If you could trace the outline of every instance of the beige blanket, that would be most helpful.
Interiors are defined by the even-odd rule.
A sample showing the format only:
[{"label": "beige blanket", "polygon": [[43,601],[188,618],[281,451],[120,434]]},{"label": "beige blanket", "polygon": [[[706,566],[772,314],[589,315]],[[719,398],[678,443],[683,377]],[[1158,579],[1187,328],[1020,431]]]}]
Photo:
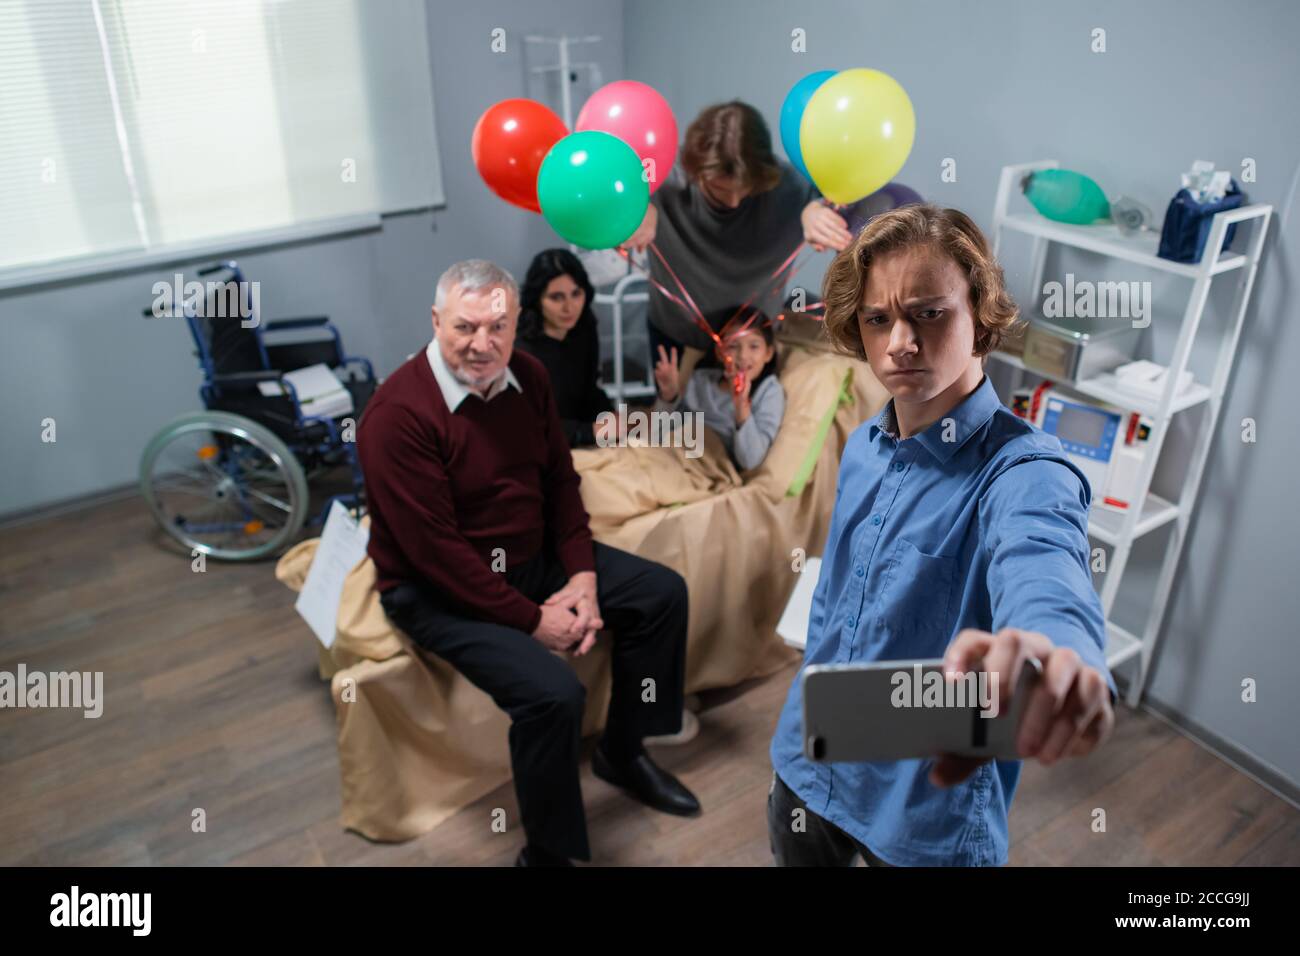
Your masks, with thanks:
[{"label": "beige blanket", "polygon": [[718,436],[709,429],[704,429],[702,454],[693,458],[686,448],[648,446],[630,444],[622,447],[586,448],[573,451],[574,465],[582,479],[581,491],[591,530],[595,536],[614,531],[628,520],[664,507],[674,507],[710,498],[742,486],[742,480]]},{"label": "beige blanket", "polygon": [[[681,449],[648,448],[579,450],[573,454],[596,539],[670,566],[686,578],[690,600],[686,691],[733,685],[777,670],[796,655],[775,636],[775,626],[794,586],[796,549],[815,556],[824,543],[833,503],[839,454],[850,431],[877,411],[888,396],[863,364],[819,352],[789,349],[781,375],[788,406],[781,430],[763,466],[741,479],[714,435],[707,439],[704,456],[688,460]],[[374,589],[374,565],[366,558],[345,581],[335,646],[321,657],[322,675],[329,676],[337,713],[344,825],[376,840],[405,840],[424,832],[509,779],[506,717],[484,694],[438,658],[422,651],[388,623]],[[609,692],[608,643],[603,638],[591,654],[572,662],[588,689],[584,734],[596,733],[603,723]],[[288,587],[300,590],[317,544],[316,539],[300,543],[280,560],[276,574]]]}]

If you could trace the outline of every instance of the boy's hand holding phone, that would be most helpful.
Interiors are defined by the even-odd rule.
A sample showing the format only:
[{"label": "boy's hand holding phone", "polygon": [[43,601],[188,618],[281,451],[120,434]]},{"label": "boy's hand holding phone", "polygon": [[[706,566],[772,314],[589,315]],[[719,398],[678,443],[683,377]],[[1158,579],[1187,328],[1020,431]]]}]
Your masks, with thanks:
[{"label": "boy's hand holding phone", "polygon": [[[1043,676],[1033,686],[1019,728],[1017,747],[1021,759],[1035,758],[1048,765],[1065,756],[1085,756],[1105,740],[1113,728],[1115,718],[1107,680],[1098,670],[1083,664],[1076,650],[1057,646],[1044,634],[1005,627],[996,634],[972,629],[961,630],[948,648],[944,658],[944,671],[957,675],[976,668],[999,675],[995,685],[1000,693],[1014,688],[1022,668],[1033,658],[1040,662]],[[947,754],[936,761],[929,778],[936,786],[949,786],[965,780],[984,760]],[[998,701],[999,710],[1010,705],[1008,700]]]}]

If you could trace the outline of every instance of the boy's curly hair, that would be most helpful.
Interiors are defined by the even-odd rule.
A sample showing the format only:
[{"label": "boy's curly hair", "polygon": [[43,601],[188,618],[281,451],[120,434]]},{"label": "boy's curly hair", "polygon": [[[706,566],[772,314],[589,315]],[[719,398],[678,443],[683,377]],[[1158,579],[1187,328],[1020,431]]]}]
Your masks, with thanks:
[{"label": "boy's curly hair", "polygon": [[861,231],[851,245],[837,255],[826,272],[823,284],[826,331],[837,349],[865,360],[858,319],[872,261],[879,255],[916,245],[934,245],[943,250],[957,262],[969,279],[970,302],[976,326],[974,354],[982,356],[995,349],[1005,335],[1019,324],[1019,308],[1005,288],[1003,272],[980,229],[968,216],[958,210],[930,204],[910,204],[876,216]]}]

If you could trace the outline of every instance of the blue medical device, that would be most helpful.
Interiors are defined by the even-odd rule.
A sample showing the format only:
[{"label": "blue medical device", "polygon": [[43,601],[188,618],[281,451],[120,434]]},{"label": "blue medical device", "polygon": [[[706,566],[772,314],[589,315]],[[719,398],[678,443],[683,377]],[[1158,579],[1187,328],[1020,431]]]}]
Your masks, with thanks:
[{"label": "blue medical device", "polygon": [[[1136,413],[1073,400],[1055,391],[1047,391],[1042,398],[1041,429],[1057,437],[1068,457],[1086,477],[1092,490],[1094,505],[1117,511],[1126,511],[1138,498],[1143,464],[1150,445],[1151,422]],[[1030,403],[1027,398],[1021,404],[1027,409]]]},{"label": "blue medical device", "polygon": [[1046,431],[1057,436],[1066,452],[1108,465],[1113,452],[1121,421],[1120,413],[1089,404],[1080,403],[1062,398],[1054,397],[1048,399],[1042,428]]}]

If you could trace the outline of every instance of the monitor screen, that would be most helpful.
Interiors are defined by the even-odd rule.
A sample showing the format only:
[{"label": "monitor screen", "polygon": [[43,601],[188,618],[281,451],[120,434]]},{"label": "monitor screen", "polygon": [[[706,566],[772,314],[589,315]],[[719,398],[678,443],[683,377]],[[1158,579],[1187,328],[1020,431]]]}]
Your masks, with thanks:
[{"label": "monitor screen", "polygon": [[1086,409],[1078,406],[1065,405],[1060,413],[1056,431],[1059,439],[1091,447],[1099,447],[1102,443],[1106,423],[1109,416],[1103,412]]}]

